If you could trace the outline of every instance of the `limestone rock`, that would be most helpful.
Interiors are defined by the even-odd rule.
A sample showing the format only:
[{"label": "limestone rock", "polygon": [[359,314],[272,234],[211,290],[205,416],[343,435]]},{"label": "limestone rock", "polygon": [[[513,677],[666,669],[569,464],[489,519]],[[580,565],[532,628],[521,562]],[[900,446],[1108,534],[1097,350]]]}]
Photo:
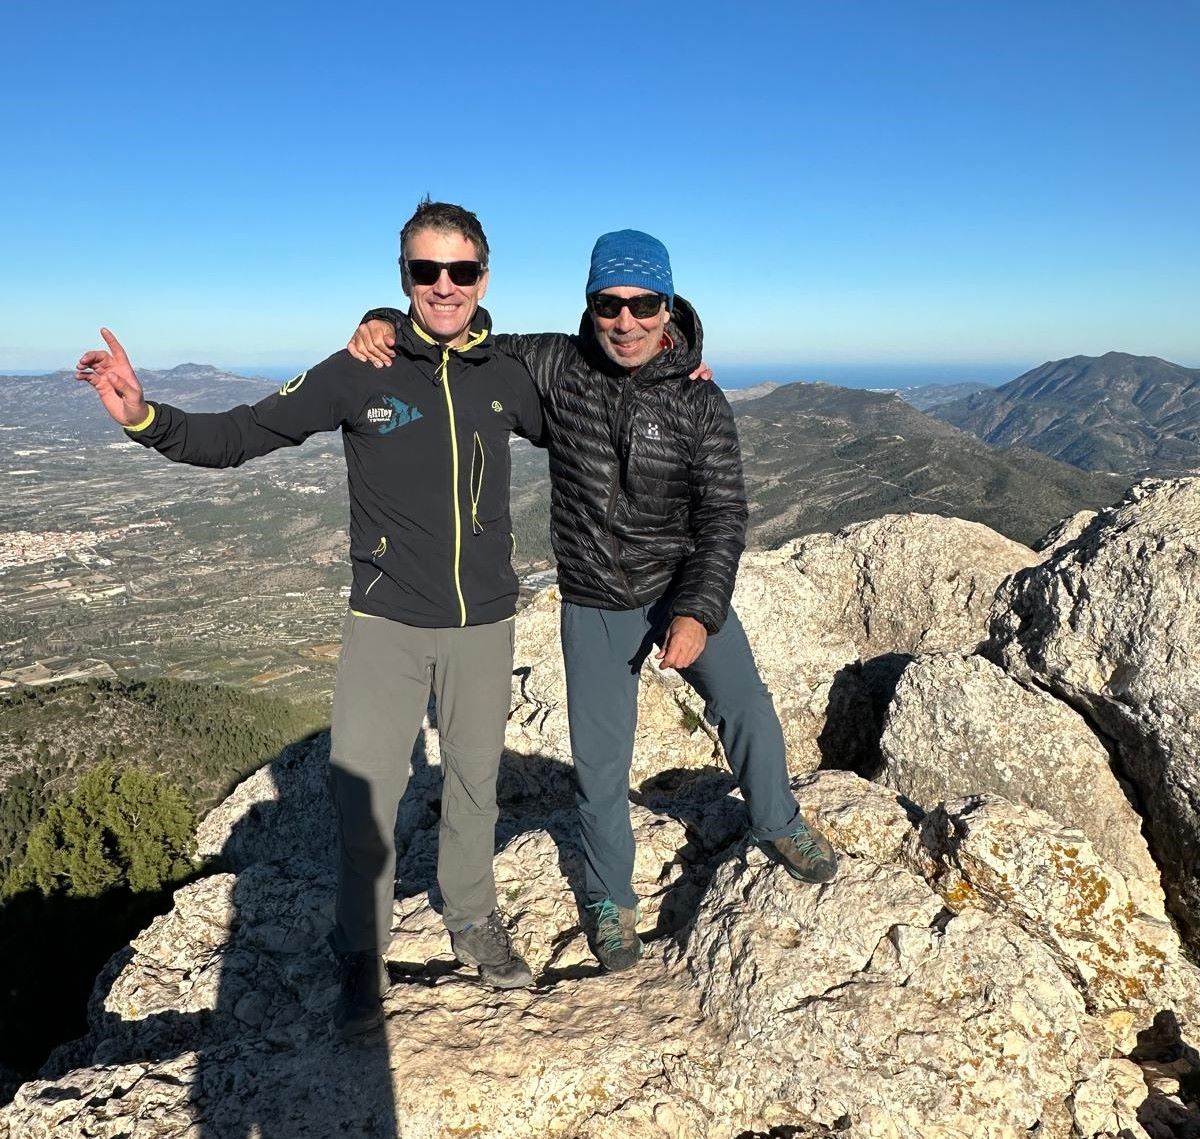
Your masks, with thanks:
[{"label": "limestone rock", "polygon": [[991,617],[988,653],[1012,675],[1045,687],[1076,706],[1110,741],[1122,774],[1136,789],[1171,907],[1184,922],[1193,943],[1200,942],[1200,648],[1200,479],[1143,482],[1121,504],[1100,514],[1075,541],[1059,548],[1045,563],[1016,575],[996,600]]},{"label": "limestone rock", "polygon": [[1078,538],[1098,514],[1094,511],[1086,510],[1078,512],[1050,529],[1033,547],[1044,558],[1054,553],[1060,548]]},{"label": "limestone rock", "polygon": [[1082,991],[1090,1011],[1101,1016],[1123,1010],[1144,1010],[1148,1019],[1161,1007],[1185,1009],[1192,1018],[1200,1013],[1200,976],[1184,959],[1178,935],[1170,922],[1137,912],[1122,874],[1102,859],[1081,831],[1060,824],[1041,812],[1017,806],[993,795],[953,801],[929,813],[921,824],[922,843],[933,860],[926,872],[950,907],[960,913],[976,907],[1006,915],[1044,943]]},{"label": "limestone rock", "polygon": [[873,763],[880,719],[902,666],[911,654],[942,651],[972,651],[985,636],[987,612],[998,587],[1007,576],[1040,560],[1032,551],[978,524],[934,515],[892,515],[847,527],[836,534],[807,535],[772,551],[746,554],[733,599],[781,717],[793,773],[809,772],[820,764],[861,770]]},{"label": "limestone rock", "polygon": [[[746,840],[744,807],[676,677],[644,673],[632,808],[647,955],[634,970],[605,976],[587,950],[554,594],[543,594],[518,623],[517,675],[500,779],[499,893],[537,972],[534,989],[495,993],[453,960],[438,916],[435,859],[440,774],[435,717],[419,738],[397,832],[402,839],[384,1026],[348,1045],[328,1025],[337,986],[330,952],[332,819],[325,785],[328,740],[309,741],[253,777],[204,822],[201,850],[220,859],[217,871],[177,891],[173,907],[108,963],[93,993],[86,1037],[64,1046],[0,1113],[0,1139],[322,1139],[337,1135],[398,1139],[679,1139],[708,1136],[874,1139],[1161,1139],[1198,1133],[1200,979],[1154,901],[1132,820],[1100,786],[1105,760],[1072,717],[1034,687],[1054,688],[1095,718],[1088,700],[1116,702],[1174,764],[1197,720],[1178,677],[1158,701],[1133,673],[1106,674],[1096,659],[1136,661],[1144,637],[1147,668],[1189,673],[1188,592],[1177,590],[1172,656],[1133,612],[1164,620],[1170,564],[1181,580],[1188,538],[1122,509],[1099,516],[1039,568],[1032,553],[974,525],[908,515],[746,557],[737,600],[767,680],[780,699],[798,772],[852,740],[877,747],[882,714],[905,664],[912,661],[889,723],[889,761],[911,781],[905,794],[842,770],[807,773],[792,783],[803,812],[842,852],[839,877],[820,887],[795,882]],[[1077,605],[1038,640],[1032,615],[1008,630],[993,609],[993,648],[1031,692],[970,656],[998,582],[1029,565],[1010,593],[1023,607],[1041,573],[1050,599],[1069,578]],[[1032,756],[1043,770],[1041,800],[1064,820],[982,790],[1038,801],[1015,767]],[[1116,597],[1135,590],[1111,545],[1147,573],[1150,601]],[[931,811],[934,783],[960,777],[975,785]],[[1083,812],[1087,780],[1114,830],[1097,829]]]},{"label": "limestone rock", "polygon": [[1072,1116],[1081,1134],[1092,1139],[1121,1136],[1130,1139],[1151,1139],[1140,1124],[1138,1113],[1148,1094],[1141,1069],[1129,1060],[1103,1060],[1075,1090],[1072,1097]]},{"label": "limestone rock", "polygon": [[[845,1115],[856,1123],[850,1134],[912,1136],[1017,1136],[1058,1111],[1073,1086],[1073,1072],[1092,1052],[1083,1000],[1043,947],[1007,920],[978,911],[948,920],[943,900],[922,877],[904,866],[880,864],[865,854],[849,858],[835,881],[818,889],[797,885],[754,852],[723,864],[704,898],[687,945],[675,954],[699,990],[701,1009],[729,1043],[717,1086],[747,1090],[829,1126]],[[868,799],[883,817],[871,828],[860,819],[854,830],[886,833],[895,818],[894,805],[881,796]],[[846,783],[834,784],[833,815],[844,810]],[[808,787],[809,797],[819,799],[819,784]]]},{"label": "limestone rock", "polygon": [[1025,689],[981,657],[942,654],[918,658],[903,671],[887,715],[879,748],[885,764],[877,779],[928,810],[944,800],[989,793],[1043,810],[1062,823],[1079,827],[1091,840],[1099,853],[1124,874],[1137,910],[1161,919],[1165,916],[1159,875],[1141,832],[1141,820],[1111,769],[1107,752],[1077,712],[1042,691]]},{"label": "limestone rock", "polygon": [[[1110,1061],[1146,1033],[1153,1009],[1170,1004],[1194,1024],[1193,981],[1170,940],[1125,909],[1118,877],[1082,845],[1073,855],[1049,818],[999,800],[930,817],[920,834],[897,794],[845,772],[823,772],[795,781],[802,809],[845,853],[839,878],[820,888],[795,882],[744,840],[714,852],[692,841],[680,821],[635,805],[639,890],[648,898],[646,959],[629,973],[602,975],[586,955],[579,932],[578,873],[567,812],[551,813],[541,828],[526,822],[497,856],[499,888],[538,969],[537,988],[502,994],[487,989],[450,960],[430,896],[418,891],[399,898],[384,1027],[351,1046],[333,1036],[327,1018],[337,988],[324,936],[330,921],[333,881],[321,863],[300,857],[257,863],[192,883],[101,977],[87,1034],[0,1111],[1,1139],[226,1139],[314,1139],[343,1134],[439,1139],[462,1135],[674,1139],[697,1135],[893,1136],[897,1139],[1013,1139],[1030,1134],[1067,1139],[1127,1118],[1139,1094],[1128,1066]],[[433,828],[416,830],[407,857],[424,865]],[[1103,999],[1137,983],[1139,998],[1109,1014]],[[1119,955],[1114,961],[1085,945],[1087,933]],[[1091,968],[1098,953],[1112,977]]]}]

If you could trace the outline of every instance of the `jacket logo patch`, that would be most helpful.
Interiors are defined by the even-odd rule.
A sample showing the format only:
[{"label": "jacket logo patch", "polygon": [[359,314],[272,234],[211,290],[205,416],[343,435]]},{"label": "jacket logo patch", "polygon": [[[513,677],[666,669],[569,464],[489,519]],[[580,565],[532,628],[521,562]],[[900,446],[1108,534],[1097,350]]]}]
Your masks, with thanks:
[{"label": "jacket logo patch", "polygon": [[422,413],[417,409],[392,396],[381,396],[384,406],[369,407],[366,416],[369,424],[376,427],[379,434],[390,433],[398,427],[406,425],[422,418]]},{"label": "jacket logo patch", "polygon": [[500,413],[504,410],[502,404],[498,401],[493,401],[491,405],[491,409],[496,413]]},{"label": "jacket logo patch", "polygon": [[650,422],[646,427],[643,433],[643,437],[650,440],[661,440],[660,429],[658,423]]},{"label": "jacket logo patch", "polygon": [[284,383],[279,390],[279,395],[284,396],[291,394],[299,388],[306,378],[307,374],[307,370],[290,380]]}]

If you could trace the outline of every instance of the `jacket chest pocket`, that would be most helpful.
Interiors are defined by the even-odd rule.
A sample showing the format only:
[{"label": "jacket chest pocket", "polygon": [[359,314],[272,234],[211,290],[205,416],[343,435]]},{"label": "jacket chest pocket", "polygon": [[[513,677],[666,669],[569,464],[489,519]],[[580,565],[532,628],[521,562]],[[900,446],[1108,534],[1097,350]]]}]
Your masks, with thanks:
[{"label": "jacket chest pocket", "polygon": [[630,424],[624,475],[625,490],[636,510],[644,515],[662,518],[670,517],[686,506],[688,500],[689,460],[677,435],[655,417],[640,411]]},{"label": "jacket chest pocket", "polygon": [[507,519],[508,511],[508,494],[510,467],[507,434],[474,430],[470,437],[470,461],[468,471],[467,489],[470,506],[472,531],[478,535],[491,525]]}]

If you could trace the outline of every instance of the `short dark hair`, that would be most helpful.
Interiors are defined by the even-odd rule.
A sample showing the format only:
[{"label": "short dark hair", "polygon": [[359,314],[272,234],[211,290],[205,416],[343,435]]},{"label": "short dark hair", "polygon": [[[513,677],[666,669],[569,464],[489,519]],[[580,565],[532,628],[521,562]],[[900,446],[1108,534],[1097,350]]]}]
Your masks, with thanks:
[{"label": "short dark hair", "polygon": [[477,216],[472,212],[457,204],[434,202],[426,195],[419,203],[414,213],[401,230],[401,252],[403,257],[409,239],[418,232],[429,229],[445,233],[457,233],[467,239],[473,246],[482,269],[487,269],[489,254],[488,242]]}]

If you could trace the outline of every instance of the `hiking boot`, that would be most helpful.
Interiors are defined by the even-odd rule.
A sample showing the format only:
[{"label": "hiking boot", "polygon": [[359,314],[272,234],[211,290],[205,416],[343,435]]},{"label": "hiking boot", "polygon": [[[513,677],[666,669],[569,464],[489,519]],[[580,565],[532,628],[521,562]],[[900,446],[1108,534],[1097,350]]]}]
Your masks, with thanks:
[{"label": "hiking boot", "polygon": [[823,883],[832,880],[836,876],[838,862],[837,857],[830,843],[818,832],[812,829],[802,820],[798,819],[795,828],[784,838],[764,841],[760,844],[765,853],[773,860],[782,864],[790,876],[795,879],[812,883]]},{"label": "hiking boot", "polygon": [[335,953],[340,990],[332,1015],[334,1028],[345,1037],[354,1036],[383,1023],[381,997],[388,985],[386,969],[379,954],[372,950],[352,953]]},{"label": "hiking boot", "polygon": [[644,947],[636,931],[639,909],[619,907],[610,897],[600,902],[589,904],[586,908],[595,912],[596,924],[592,939],[593,952],[606,970],[613,972],[623,971],[635,965],[642,955]]},{"label": "hiking boot", "polygon": [[471,924],[459,931],[451,931],[451,944],[453,951],[460,962],[478,967],[481,981],[497,989],[510,989],[529,986],[533,979],[527,963],[513,948],[511,935],[498,912],[494,910],[485,920]]}]

